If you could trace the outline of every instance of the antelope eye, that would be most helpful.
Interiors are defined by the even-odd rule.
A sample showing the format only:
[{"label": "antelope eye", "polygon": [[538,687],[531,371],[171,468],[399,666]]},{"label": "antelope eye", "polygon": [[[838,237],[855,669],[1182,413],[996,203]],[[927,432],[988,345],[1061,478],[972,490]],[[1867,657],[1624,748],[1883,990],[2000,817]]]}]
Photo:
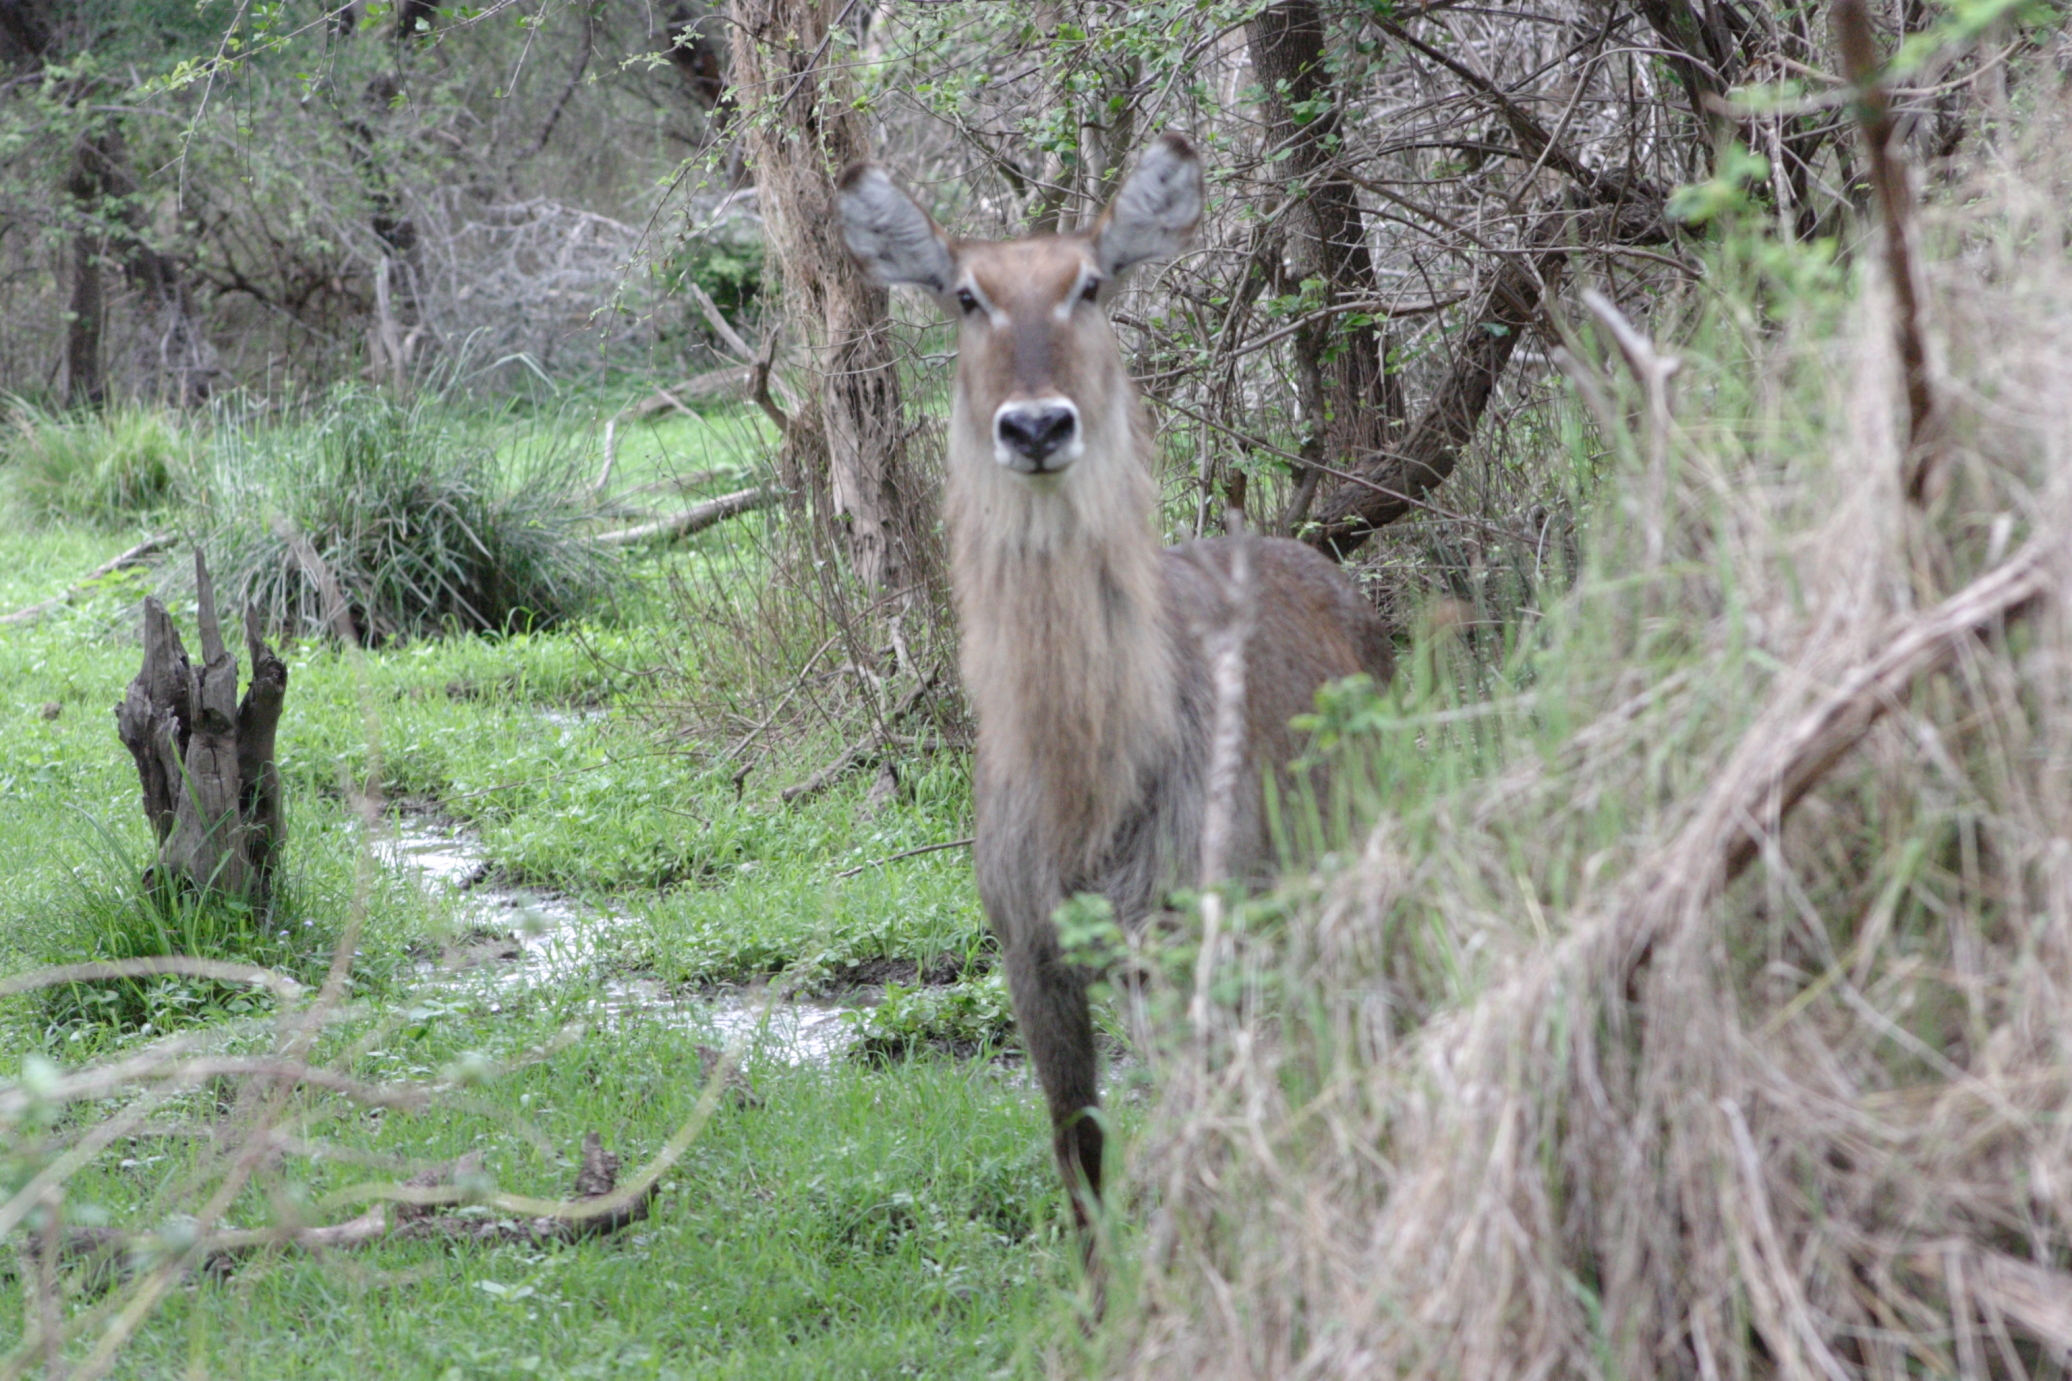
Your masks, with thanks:
[{"label": "antelope eye", "polygon": [[968,315],[978,310],[979,302],[973,293],[967,288],[960,288],[957,293],[956,299],[962,312]]},{"label": "antelope eye", "polygon": [[1088,280],[1079,295],[1081,300],[1088,303],[1097,302],[1099,291],[1102,285],[1102,280],[1096,278]]}]

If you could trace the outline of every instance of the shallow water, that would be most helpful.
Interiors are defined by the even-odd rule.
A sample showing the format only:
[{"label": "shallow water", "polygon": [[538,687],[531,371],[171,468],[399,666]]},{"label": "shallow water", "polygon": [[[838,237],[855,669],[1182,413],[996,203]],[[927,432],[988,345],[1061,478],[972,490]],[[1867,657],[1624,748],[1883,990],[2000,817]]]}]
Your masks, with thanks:
[{"label": "shallow water", "polygon": [[[419,965],[426,982],[487,993],[493,1003],[535,987],[561,987],[591,978],[611,952],[605,938],[630,918],[614,910],[590,907],[548,893],[493,883],[482,842],[462,830],[420,817],[406,817],[375,845],[376,855],[390,867],[413,870],[428,891],[458,892],[461,939],[440,962]],[[853,1036],[849,1005],[796,999],[784,1000],[762,990],[689,997],[668,993],[654,979],[615,976],[604,979],[595,1014],[604,1022],[659,1021],[705,1036],[717,1043],[794,1064],[829,1062],[845,1052]]]}]

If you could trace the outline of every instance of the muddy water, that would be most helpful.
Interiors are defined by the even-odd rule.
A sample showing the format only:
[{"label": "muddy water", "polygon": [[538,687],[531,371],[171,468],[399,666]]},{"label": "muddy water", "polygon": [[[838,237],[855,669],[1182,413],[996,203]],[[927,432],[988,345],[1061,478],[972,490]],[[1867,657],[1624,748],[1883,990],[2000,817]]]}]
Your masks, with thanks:
[{"label": "muddy water", "polygon": [[[591,979],[611,952],[610,933],[629,919],[623,913],[583,906],[552,894],[494,883],[481,841],[466,833],[419,817],[406,817],[376,846],[377,854],[390,867],[414,871],[427,890],[458,894],[460,931],[488,937],[461,943],[440,963],[419,966],[426,982],[486,993],[493,1002],[533,987],[561,987]],[[807,1001],[778,1001],[763,993],[730,994],[711,998],[674,996],[650,979],[612,977],[603,981],[598,1016],[606,1021],[660,1021],[703,1034],[715,1042],[795,1064],[826,1062],[846,1051],[853,1033],[844,1005]]]}]

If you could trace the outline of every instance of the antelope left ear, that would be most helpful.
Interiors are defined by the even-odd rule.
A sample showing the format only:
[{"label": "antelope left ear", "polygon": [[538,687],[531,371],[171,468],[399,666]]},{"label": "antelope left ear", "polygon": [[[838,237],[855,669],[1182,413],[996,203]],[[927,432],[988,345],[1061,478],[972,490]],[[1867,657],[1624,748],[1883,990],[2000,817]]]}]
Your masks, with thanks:
[{"label": "antelope left ear", "polygon": [[1093,236],[1096,255],[1104,273],[1114,277],[1139,262],[1170,257],[1183,248],[1201,218],[1205,199],[1203,175],[1199,158],[1189,142],[1178,134],[1168,132],[1150,146],[1096,225]]}]

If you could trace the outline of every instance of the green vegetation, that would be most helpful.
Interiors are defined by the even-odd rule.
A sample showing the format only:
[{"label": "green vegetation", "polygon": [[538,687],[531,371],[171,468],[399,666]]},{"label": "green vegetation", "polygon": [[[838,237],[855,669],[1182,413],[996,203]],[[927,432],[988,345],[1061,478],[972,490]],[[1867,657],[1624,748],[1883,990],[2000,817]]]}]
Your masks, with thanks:
[{"label": "green vegetation", "polygon": [[[0,970],[174,953],[266,966],[315,988],[344,947],[351,978],[309,1061],[346,1078],[430,1090],[428,1105],[371,1118],[346,1097],[299,1095],[285,1125],[325,1153],[271,1166],[227,1206],[232,1225],[342,1221],[365,1207],[355,1189],[475,1152],[500,1190],[552,1197],[568,1192],[567,1156],[594,1129],[633,1173],[699,1118],[712,1049],[733,1047],[754,1099],[723,1099],[663,1179],[651,1218],[620,1234],[561,1248],[389,1243],[336,1262],[273,1254],[169,1297],[120,1353],[114,1374],[364,1375],[376,1356],[385,1375],[970,1376],[1014,1366],[1073,1277],[1041,1116],[1018,1065],[922,1055],[923,1044],[1003,1049],[1005,1008],[961,849],[893,857],[968,832],[968,779],[955,754],[915,757],[894,799],[867,803],[868,774],[852,774],[790,806],[774,797],[832,753],[833,741],[804,721],[758,761],[757,792],[658,713],[652,667],[694,678],[702,655],[679,631],[682,592],[758,562],[749,521],[619,565],[612,599],[495,637],[400,636],[438,621],[396,619],[393,637],[361,652],[296,621],[279,757],[291,839],[275,914],[265,921],[217,901],[172,903],[141,888],[151,840],[107,710],[135,671],[134,600],[162,575],[126,571],[36,622],[0,630]],[[571,475],[588,429],[524,415],[501,419],[351,391],[282,423],[225,425],[195,443],[205,509],[168,511],[210,538],[220,586],[262,568],[223,536],[279,498],[299,515],[412,512],[411,482],[460,474],[486,494],[518,494],[544,452]],[[239,982],[166,975],[72,983],[0,1001],[0,1039],[30,1088],[103,1059],[147,1060],[169,1040],[201,1040],[214,1059],[263,1054],[275,1044],[272,996]],[[557,534],[559,542],[740,482],[757,425],[726,410],[626,429],[606,515]],[[67,1221],[153,1230],[195,1209],[222,1174],[206,1136],[133,1138],[68,1180]],[[5,529],[0,606],[39,603],[134,538],[138,505],[95,521],[53,513]],[[793,992],[867,1005],[838,1029],[844,1041],[915,1059],[792,1063],[780,1009],[765,1029],[756,1015]],[[423,883],[384,840],[425,820],[478,839],[484,866],[469,889]],[[156,1102],[155,1124],[199,1130],[233,1113],[240,1084],[216,1079]],[[521,887],[567,897],[576,914],[534,932]],[[467,955],[510,953],[513,938],[578,957],[537,969]],[[57,1145],[25,1126],[9,1163],[13,1184]],[[65,1298],[82,1319],[100,1298],[81,1275]]]},{"label": "green vegetation", "polygon": [[104,526],[117,526],[172,502],[178,489],[194,482],[195,439],[189,422],[159,409],[134,404],[78,416],[51,413],[17,402],[10,426],[0,434],[0,471],[8,472],[20,511],[32,520],[81,519]]},{"label": "green vegetation", "polygon": [[220,587],[264,610],[270,627],[300,634],[330,629],[338,615],[326,608],[321,570],[334,579],[357,637],[371,643],[447,630],[500,632],[560,624],[597,606],[611,590],[614,559],[587,539],[596,510],[587,489],[592,474],[565,430],[539,422],[501,447],[435,394],[400,402],[377,390],[344,386],[299,426],[226,426],[210,449],[199,514]]}]

